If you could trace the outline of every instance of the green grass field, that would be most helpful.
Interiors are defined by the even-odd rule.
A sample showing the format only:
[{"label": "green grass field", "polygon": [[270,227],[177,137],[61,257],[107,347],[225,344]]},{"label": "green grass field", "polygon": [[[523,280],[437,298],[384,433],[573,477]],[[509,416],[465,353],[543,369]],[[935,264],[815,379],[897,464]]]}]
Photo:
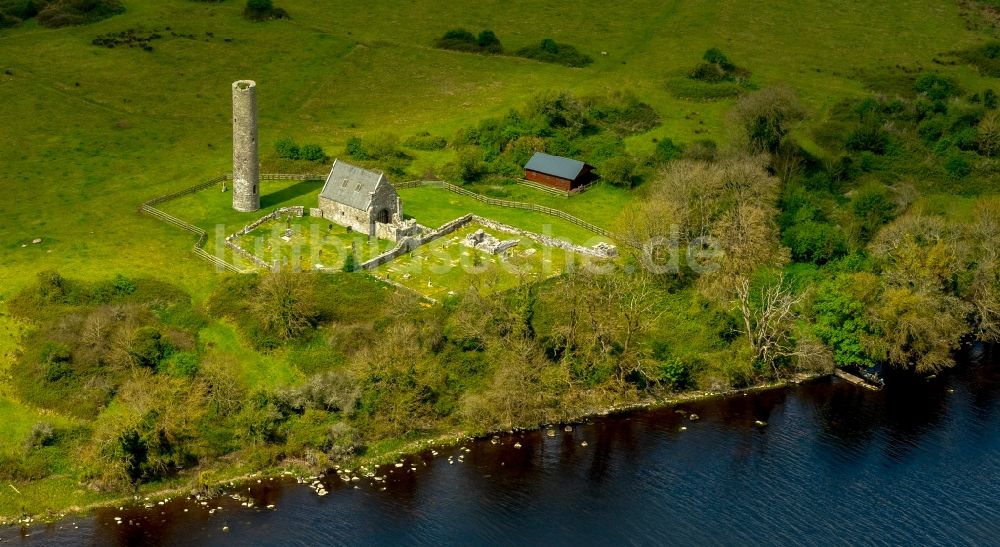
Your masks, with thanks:
[{"label": "green grass field", "polygon": [[[489,205],[469,197],[453,193],[440,187],[403,188],[398,192],[403,201],[403,209],[406,216],[412,217],[425,226],[434,228],[469,213],[475,214],[519,227],[532,232],[550,235],[566,239],[580,245],[589,246],[608,239],[565,220],[539,212]],[[550,205],[554,208],[564,209],[568,201]],[[545,192],[533,191],[539,195]]]},{"label": "green grass field", "polygon": [[[317,265],[326,270],[338,270],[342,268],[348,255],[353,252],[358,262],[364,262],[394,247],[394,242],[367,237],[362,234],[347,232],[345,228],[320,219],[305,217],[300,219],[293,219],[290,223],[283,220],[274,220],[263,224],[241,238],[240,243],[243,248],[270,263],[276,260],[280,260],[294,269],[309,270],[317,269]],[[288,229],[291,233],[286,236]]]},{"label": "green grass field", "polygon": [[[189,237],[135,211],[139,202],[228,170],[230,160],[229,83],[251,77],[259,82],[260,138],[265,147],[283,135],[318,143],[336,152],[351,135],[389,130],[404,135],[423,130],[448,137],[458,128],[519,105],[540,90],[571,90],[582,93],[628,88],[658,109],[663,126],[626,142],[635,151],[650,149],[653,137],[668,136],[682,142],[705,136],[726,141],[725,113],[731,101],[705,102],[676,99],[666,87],[667,79],[692,67],[707,47],[718,46],[752,73],[755,84],[790,83],[816,112],[865,88],[867,71],[926,62],[936,54],[974,44],[982,36],[965,28],[955,3],[918,0],[879,4],[852,1],[835,6],[814,0],[756,5],[737,2],[632,2],[607,13],[599,3],[574,5],[572,18],[556,7],[540,7],[530,2],[483,2],[470,5],[431,1],[405,6],[377,2],[366,7],[289,0],[283,4],[293,19],[257,25],[240,18],[240,2],[207,3],[137,0],[127,2],[127,13],[89,26],[49,30],[30,24],[0,32],[0,71],[0,133],[0,156],[4,159],[1,245],[0,292],[10,294],[43,268],[61,268],[92,278],[116,271],[132,274],[168,275],[196,294],[205,294],[213,272],[189,254]],[[573,69],[510,57],[486,57],[433,49],[429,45],[444,29],[491,27],[509,49],[549,37],[579,46],[597,60],[587,69]],[[196,39],[168,37],[154,42],[155,50],[96,47],[89,43],[97,35],[129,29],[167,28]],[[969,83],[978,81],[971,67],[941,67]],[[418,173],[428,165],[418,156],[411,169]],[[530,12],[532,26],[522,24]]]},{"label": "green grass field", "polygon": [[[813,0],[774,2],[643,0],[613,5],[584,1],[568,6],[516,0],[464,3],[430,0],[406,4],[377,0],[366,4],[280,0],[292,19],[254,24],[240,17],[241,1],[126,0],[126,13],[88,26],[46,30],[31,22],[0,34],[0,298],[0,451],[14,453],[32,425],[42,418],[63,423],[69,418],[44,414],[16,400],[6,372],[15,360],[19,328],[3,311],[2,302],[32,281],[39,271],[54,269],[81,279],[104,279],[116,274],[157,277],[182,286],[200,304],[219,283],[214,269],[191,253],[192,235],[137,212],[139,203],[231,170],[230,83],[240,78],[257,80],[261,147],[266,152],[280,136],[323,145],[332,156],[341,155],[348,138],[388,131],[404,137],[423,131],[449,138],[458,130],[519,106],[540,92],[569,90],[579,94],[629,90],[660,112],[661,126],[624,141],[631,153],[647,153],[664,136],[682,144],[709,137],[724,145],[732,139],[727,114],[734,100],[707,101],[678,97],[674,83],[692,68],[707,48],[720,46],[737,65],[750,69],[752,86],[790,85],[810,110],[810,122],[795,132],[803,146],[810,148],[810,130],[826,122],[832,106],[898,76],[899,67],[936,70],[957,78],[968,91],[979,91],[989,83],[971,65],[932,65],[935,56],[983,43],[984,33],[966,28],[958,1],[824,2]],[[165,204],[162,208],[209,231],[208,251],[214,253],[220,239],[278,206],[314,205],[319,183],[267,181],[263,186],[263,210],[250,215],[230,210],[231,194],[208,190]],[[493,207],[437,188],[401,190],[405,212],[431,228],[469,212],[590,245],[602,239],[573,224],[537,213]],[[576,46],[596,60],[581,70],[505,56],[488,57],[431,48],[434,38],[453,27],[491,28],[510,51],[547,37]],[[304,377],[284,355],[262,355],[246,349],[230,326],[220,322],[202,332],[210,360],[237,367],[245,384],[271,387],[296,383]],[[531,201],[563,210],[602,227],[613,228],[620,214],[642,192],[602,187],[566,199],[522,187],[507,187],[505,199]],[[83,505],[98,496],[61,477],[26,488],[22,500],[0,496],[0,515],[14,514],[25,505],[38,508]],[[163,33],[152,51],[92,46],[96,36],[132,28]],[[449,150],[414,154],[408,173],[417,179],[453,156]]]},{"label": "green grass field", "polygon": [[[438,299],[459,294],[473,284],[488,292],[507,290],[521,283],[540,281],[563,273],[574,260],[575,254],[567,251],[541,245],[527,238],[519,238],[472,223],[375,269],[373,273],[378,277],[391,280],[432,298]],[[499,256],[472,249],[461,242],[465,237],[479,229],[501,240],[518,239],[518,243],[507,255]]]}]

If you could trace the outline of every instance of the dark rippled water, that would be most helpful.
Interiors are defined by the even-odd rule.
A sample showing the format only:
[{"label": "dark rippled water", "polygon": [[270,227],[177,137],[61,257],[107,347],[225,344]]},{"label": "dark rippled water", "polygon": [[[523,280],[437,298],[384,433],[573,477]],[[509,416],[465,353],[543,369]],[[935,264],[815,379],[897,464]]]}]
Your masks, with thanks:
[{"label": "dark rippled water", "polygon": [[[34,545],[188,545],[323,545],[702,544],[1000,544],[1000,356],[979,349],[959,371],[927,383],[897,383],[878,393],[832,380],[730,399],[683,405],[684,416],[674,408],[594,420],[549,437],[542,431],[502,437],[498,444],[482,441],[409,459],[404,467],[381,470],[389,476],[385,484],[362,480],[346,485],[336,477],[324,479],[331,492],[322,498],[304,485],[273,480],[232,490],[251,495],[257,508],[249,510],[228,496],[212,501],[208,507],[223,507],[213,513],[189,498],[148,509],[102,510],[91,516],[50,525],[0,531],[3,543]],[[694,423],[686,415],[693,412],[702,418]]]}]

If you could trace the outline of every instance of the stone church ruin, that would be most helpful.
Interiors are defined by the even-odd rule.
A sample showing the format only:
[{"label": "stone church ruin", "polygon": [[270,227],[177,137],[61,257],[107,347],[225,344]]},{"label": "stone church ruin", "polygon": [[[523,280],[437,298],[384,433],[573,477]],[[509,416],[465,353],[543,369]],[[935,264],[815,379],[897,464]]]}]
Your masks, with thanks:
[{"label": "stone church ruin", "polygon": [[402,202],[394,188],[383,173],[368,170],[336,159],[319,195],[318,211],[323,218],[369,236],[394,241],[417,233],[416,221],[403,219]]}]

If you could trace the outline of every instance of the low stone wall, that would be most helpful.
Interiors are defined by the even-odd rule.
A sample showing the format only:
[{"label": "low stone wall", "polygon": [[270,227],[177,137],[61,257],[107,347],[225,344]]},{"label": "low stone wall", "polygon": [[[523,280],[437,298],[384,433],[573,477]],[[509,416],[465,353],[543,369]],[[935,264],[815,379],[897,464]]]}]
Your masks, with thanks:
[{"label": "low stone wall", "polygon": [[259,218],[250,224],[246,225],[240,230],[228,236],[225,240],[229,241],[251,232],[265,222],[279,218],[289,214],[295,217],[301,217],[306,216],[304,206],[293,206],[280,208],[270,213]]},{"label": "low stone wall", "polygon": [[371,270],[436,239],[454,232],[454,231],[473,221],[474,215],[468,214],[449,222],[436,229],[428,232],[421,236],[404,238],[398,242],[396,246],[388,251],[361,264],[360,268]]},{"label": "low stone wall", "polygon": [[419,244],[423,245],[443,236],[450,234],[473,221],[476,215],[468,214],[451,221],[424,235],[419,238]]},{"label": "low stone wall", "polygon": [[258,266],[269,270],[272,266],[262,259],[241,247],[236,241],[241,237],[252,231],[261,225],[268,221],[277,219],[290,214],[295,217],[301,217],[306,216],[305,207],[301,206],[293,206],[289,207],[283,207],[259,218],[250,224],[246,225],[240,230],[230,235],[225,238],[225,245],[241,256],[249,260]]},{"label": "low stone wall", "polygon": [[612,258],[618,255],[617,248],[612,245],[601,243],[592,247],[587,247],[576,245],[560,239],[531,232],[475,215],[471,215],[471,221],[494,230],[528,238],[543,245],[566,250],[588,256],[599,258]]},{"label": "low stone wall", "polygon": [[255,255],[244,249],[240,246],[227,239],[225,245],[235,253],[238,254],[261,268],[270,269],[271,265]]},{"label": "low stone wall", "polygon": [[388,251],[361,264],[358,268],[372,270],[438,238],[451,234],[460,228],[471,223],[476,223],[493,230],[528,238],[540,244],[573,252],[592,257],[606,259],[618,256],[617,247],[604,243],[600,243],[592,247],[585,247],[547,236],[527,231],[482,217],[470,213],[449,222],[434,230],[430,231],[419,237],[405,238],[399,241],[396,246]]}]

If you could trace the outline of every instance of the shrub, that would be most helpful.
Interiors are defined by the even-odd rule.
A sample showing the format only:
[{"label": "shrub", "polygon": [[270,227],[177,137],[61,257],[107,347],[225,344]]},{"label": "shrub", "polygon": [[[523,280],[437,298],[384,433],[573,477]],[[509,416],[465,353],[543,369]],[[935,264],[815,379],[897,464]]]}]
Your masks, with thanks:
[{"label": "shrub", "polygon": [[584,101],[587,105],[586,115],[592,119],[594,123],[604,128],[610,129],[620,137],[629,136],[645,132],[659,125],[660,121],[659,115],[653,107],[646,103],[641,101],[631,92],[616,92],[604,97],[595,97],[589,98]]},{"label": "shrub", "polygon": [[72,360],[71,348],[67,344],[52,342],[45,343],[41,351],[41,362],[44,372],[46,380],[50,382],[55,382],[72,375],[73,371],[71,364]]},{"label": "shrub", "polygon": [[978,127],[978,138],[977,147],[979,152],[985,156],[991,157],[1000,155],[1000,116],[994,112],[985,117],[980,123]]},{"label": "shrub", "polygon": [[275,153],[279,158],[295,160],[300,159],[301,152],[299,146],[290,138],[284,137],[279,139],[275,143]]},{"label": "shrub", "polygon": [[368,159],[362,140],[358,137],[350,137],[347,141],[345,147],[345,153],[349,156],[358,159]]},{"label": "shrub", "polygon": [[345,152],[351,157],[361,160],[372,160],[379,161],[394,157],[399,157],[404,156],[398,148],[398,136],[388,133],[379,133],[362,138],[356,137],[352,137],[347,141]]},{"label": "shrub", "polygon": [[25,450],[29,451],[54,444],[56,440],[56,434],[55,430],[51,424],[47,422],[39,422],[34,424],[25,441]]},{"label": "shrub", "polygon": [[683,157],[688,159],[704,161],[714,161],[718,152],[718,145],[712,139],[700,139],[688,145],[683,152]]},{"label": "shrub", "polygon": [[309,144],[302,146],[300,156],[301,154],[301,159],[318,163],[327,162],[328,157],[321,146],[314,144]]},{"label": "shrub", "polygon": [[272,0],[247,0],[243,13],[244,17],[249,20],[259,22],[276,19],[285,19],[289,17],[288,13],[284,9],[274,7]]},{"label": "shrub", "polygon": [[875,123],[866,123],[852,130],[846,141],[845,146],[848,150],[857,152],[862,151],[868,151],[877,154],[884,154],[889,144],[889,138],[887,133],[883,130],[881,126]]},{"label": "shrub", "polygon": [[154,327],[148,326],[140,328],[133,334],[129,351],[130,356],[133,358],[137,365],[149,368],[156,368],[167,351],[169,347],[169,342],[163,339],[162,333]]},{"label": "shrub", "polygon": [[440,38],[435,41],[435,47],[443,49],[447,49],[459,51],[478,51],[478,45],[476,37],[470,32],[461,28],[457,28],[448,31]]},{"label": "shrub", "polygon": [[532,136],[522,136],[508,143],[504,151],[505,155],[515,164],[519,167],[525,165],[530,158],[537,152],[545,152],[547,148],[543,138]]},{"label": "shrub", "polygon": [[982,104],[988,109],[993,110],[997,108],[1000,103],[1000,99],[997,94],[993,89],[988,89],[982,93]]},{"label": "shrub", "polygon": [[861,235],[866,240],[872,236],[880,227],[894,218],[896,214],[896,207],[887,188],[876,186],[868,186],[857,191],[852,201],[852,211],[855,217],[861,221],[862,225]]},{"label": "shrub", "polygon": [[675,357],[661,362],[658,367],[661,380],[673,390],[678,391],[685,389],[690,384],[690,373],[689,369],[682,360]]},{"label": "shrub", "polygon": [[241,411],[235,418],[238,436],[246,442],[256,445],[280,440],[279,428],[285,417],[272,400],[271,396],[262,392],[255,392],[249,396]]},{"label": "shrub", "polygon": [[483,30],[479,35],[476,41],[478,47],[480,51],[488,53],[499,54],[502,50],[502,46],[498,38],[492,30]]},{"label": "shrub", "polygon": [[692,79],[714,84],[722,82],[742,81],[748,79],[751,74],[746,69],[740,68],[735,65],[717,48],[711,48],[704,53],[703,58],[704,62],[699,64],[689,73],[688,77]]},{"label": "shrub", "polygon": [[544,38],[537,46],[530,46],[519,49],[516,53],[517,56],[528,58],[543,62],[563,65],[573,67],[584,67],[593,63],[593,59],[589,56],[578,51],[574,46],[566,44],[559,44],[555,40],[548,38]]},{"label": "shrub", "polygon": [[962,151],[972,151],[977,150],[979,141],[979,134],[976,127],[967,127],[953,134],[949,140]]},{"label": "shrub", "polygon": [[197,355],[187,352],[175,352],[160,364],[159,370],[173,376],[183,378],[192,378],[196,376],[200,367]]},{"label": "shrub", "polygon": [[820,265],[845,255],[847,251],[846,239],[840,228],[824,222],[809,221],[793,225],[783,232],[782,241],[790,250],[794,260],[815,263]]},{"label": "shrub", "polygon": [[937,116],[923,120],[920,122],[917,128],[917,132],[923,142],[928,145],[931,145],[939,140],[943,136],[947,126],[947,120],[941,116]]},{"label": "shrub", "polygon": [[689,78],[709,83],[716,83],[731,80],[726,71],[716,64],[708,63],[699,63],[689,74]]},{"label": "shrub", "polygon": [[409,137],[403,141],[403,145],[414,150],[430,151],[441,150],[447,146],[447,141],[445,138],[432,135],[427,132],[420,132],[413,136]]},{"label": "shrub", "polygon": [[675,143],[669,138],[665,137],[657,143],[652,156],[653,163],[661,165],[680,158],[683,153],[683,148]]},{"label": "shrub", "polygon": [[634,160],[627,156],[616,156],[605,161],[599,171],[601,179],[613,185],[630,188],[634,185],[636,164]]},{"label": "shrub", "polygon": [[51,270],[47,270],[38,273],[37,276],[39,296],[44,300],[49,301],[60,301],[67,291],[68,284],[58,271]]},{"label": "shrub", "polygon": [[719,48],[714,47],[707,50],[706,51],[703,56],[703,60],[712,64],[718,65],[724,68],[732,68],[734,66]]},{"label": "shrub", "polygon": [[134,282],[119,273],[112,280],[95,283],[91,290],[91,297],[94,302],[101,303],[108,303],[119,300],[136,292],[137,288]]},{"label": "shrub", "polygon": [[971,163],[964,154],[957,152],[948,156],[944,165],[945,170],[952,179],[960,179],[965,177],[971,173],[972,169]]},{"label": "shrub", "polygon": [[356,256],[352,248],[352,252],[345,257],[345,261],[342,267],[342,271],[349,273],[353,272],[358,269],[358,265]]},{"label": "shrub", "polygon": [[0,10],[0,29],[14,27],[18,25],[22,22],[20,18],[8,14]]},{"label": "shrub", "polygon": [[788,88],[775,87],[761,90],[740,98],[733,112],[734,120],[744,129],[747,149],[750,153],[776,152],[790,130],[791,123],[803,119],[806,112],[794,92]]},{"label": "shrub", "polygon": [[959,95],[961,91],[956,81],[949,77],[933,73],[923,73],[915,82],[914,89],[918,92],[925,95],[932,100],[937,101],[943,101],[951,97]]},{"label": "shrub", "polygon": [[43,6],[37,11],[36,18],[40,25],[48,27],[59,27],[92,23],[124,12],[125,8],[120,0],[55,0],[48,2],[32,2],[32,7],[25,7],[25,14],[31,13],[39,5]]},{"label": "shrub", "polygon": [[338,412],[348,415],[353,413],[357,405],[360,394],[359,384],[349,375],[339,371],[330,371],[310,377],[304,385],[287,389],[279,394],[279,399],[291,409],[298,411],[314,408],[330,412]]},{"label": "shrub", "polygon": [[996,41],[991,41],[979,47],[961,52],[960,55],[963,59],[976,67],[983,75],[991,77],[1000,77],[1000,42]]},{"label": "shrub", "polygon": [[466,146],[457,149],[457,160],[455,163],[457,170],[456,174],[461,181],[470,182],[477,180],[486,172],[486,165],[482,158],[482,152],[478,147]]}]

